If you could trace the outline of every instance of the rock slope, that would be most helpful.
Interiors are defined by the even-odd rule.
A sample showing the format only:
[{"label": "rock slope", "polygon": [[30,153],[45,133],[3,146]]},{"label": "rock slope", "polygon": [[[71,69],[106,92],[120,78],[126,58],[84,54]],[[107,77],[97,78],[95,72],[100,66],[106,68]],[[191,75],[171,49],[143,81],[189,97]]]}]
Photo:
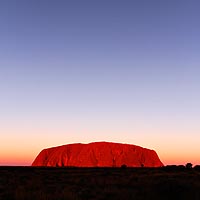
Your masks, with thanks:
[{"label": "rock slope", "polygon": [[159,167],[163,165],[155,151],[137,146],[136,145],[116,143],[106,142],[93,142],[95,143],[84,144],[78,143],[74,144],[70,144],[56,147],[45,149],[41,151],[32,164],[32,166],[51,166],[58,167],[64,166],[85,167],[120,167],[125,164],[128,167]]}]

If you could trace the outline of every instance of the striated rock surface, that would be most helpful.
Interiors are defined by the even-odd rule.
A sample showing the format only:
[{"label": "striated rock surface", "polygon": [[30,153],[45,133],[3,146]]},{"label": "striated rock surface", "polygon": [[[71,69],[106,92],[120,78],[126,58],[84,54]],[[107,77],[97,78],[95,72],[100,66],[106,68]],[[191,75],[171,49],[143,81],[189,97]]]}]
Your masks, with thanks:
[{"label": "striated rock surface", "polygon": [[75,144],[71,144],[50,148],[42,150],[36,158],[32,164],[32,166],[65,166],[86,167],[120,167],[125,164],[128,167],[159,167],[163,165],[155,151],[137,146],[136,145],[116,143],[106,142],[93,142],[95,143],[83,144],[79,143]]}]

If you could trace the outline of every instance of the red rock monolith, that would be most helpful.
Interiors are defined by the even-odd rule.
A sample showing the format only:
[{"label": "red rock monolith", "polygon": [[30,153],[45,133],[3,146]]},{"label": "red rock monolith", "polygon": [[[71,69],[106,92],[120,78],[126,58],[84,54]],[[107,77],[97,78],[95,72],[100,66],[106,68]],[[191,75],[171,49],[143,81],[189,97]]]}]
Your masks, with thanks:
[{"label": "red rock monolith", "polygon": [[154,150],[143,148],[139,146],[128,144],[115,143],[107,142],[93,142],[95,143],[84,144],[78,143],[74,144],[70,144],[56,147],[45,149],[41,151],[32,164],[32,166],[49,166],[56,167],[61,166],[88,167],[119,167],[123,166],[132,167],[160,167],[164,165],[160,160],[157,154]]}]

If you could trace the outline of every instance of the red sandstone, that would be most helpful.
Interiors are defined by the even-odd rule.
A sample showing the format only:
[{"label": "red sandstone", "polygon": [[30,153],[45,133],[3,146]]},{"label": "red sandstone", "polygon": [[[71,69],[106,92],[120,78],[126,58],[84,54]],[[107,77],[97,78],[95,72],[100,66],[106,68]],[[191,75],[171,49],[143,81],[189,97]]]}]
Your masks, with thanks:
[{"label": "red sandstone", "polygon": [[128,167],[159,167],[163,165],[155,151],[137,146],[136,145],[116,143],[106,142],[93,142],[95,143],[83,144],[78,143],[76,144],[71,144],[50,148],[42,150],[36,158],[32,164],[32,166],[64,166],[85,167],[120,167],[125,164]]}]

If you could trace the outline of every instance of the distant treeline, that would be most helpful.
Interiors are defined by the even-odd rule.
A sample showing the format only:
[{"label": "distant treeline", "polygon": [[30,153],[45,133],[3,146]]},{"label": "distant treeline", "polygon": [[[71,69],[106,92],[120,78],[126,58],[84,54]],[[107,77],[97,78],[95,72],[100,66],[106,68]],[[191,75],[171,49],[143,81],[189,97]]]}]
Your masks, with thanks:
[{"label": "distant treeline", "polygon": [[167,165],[161,168],[168,169],[176,169],[174,170],[181,169],[179,170],[184,169],[193,169],[200,170],[200,165],[196,165],[193,167],[194,166],[190,163],[185,164],[187,165]]}]

